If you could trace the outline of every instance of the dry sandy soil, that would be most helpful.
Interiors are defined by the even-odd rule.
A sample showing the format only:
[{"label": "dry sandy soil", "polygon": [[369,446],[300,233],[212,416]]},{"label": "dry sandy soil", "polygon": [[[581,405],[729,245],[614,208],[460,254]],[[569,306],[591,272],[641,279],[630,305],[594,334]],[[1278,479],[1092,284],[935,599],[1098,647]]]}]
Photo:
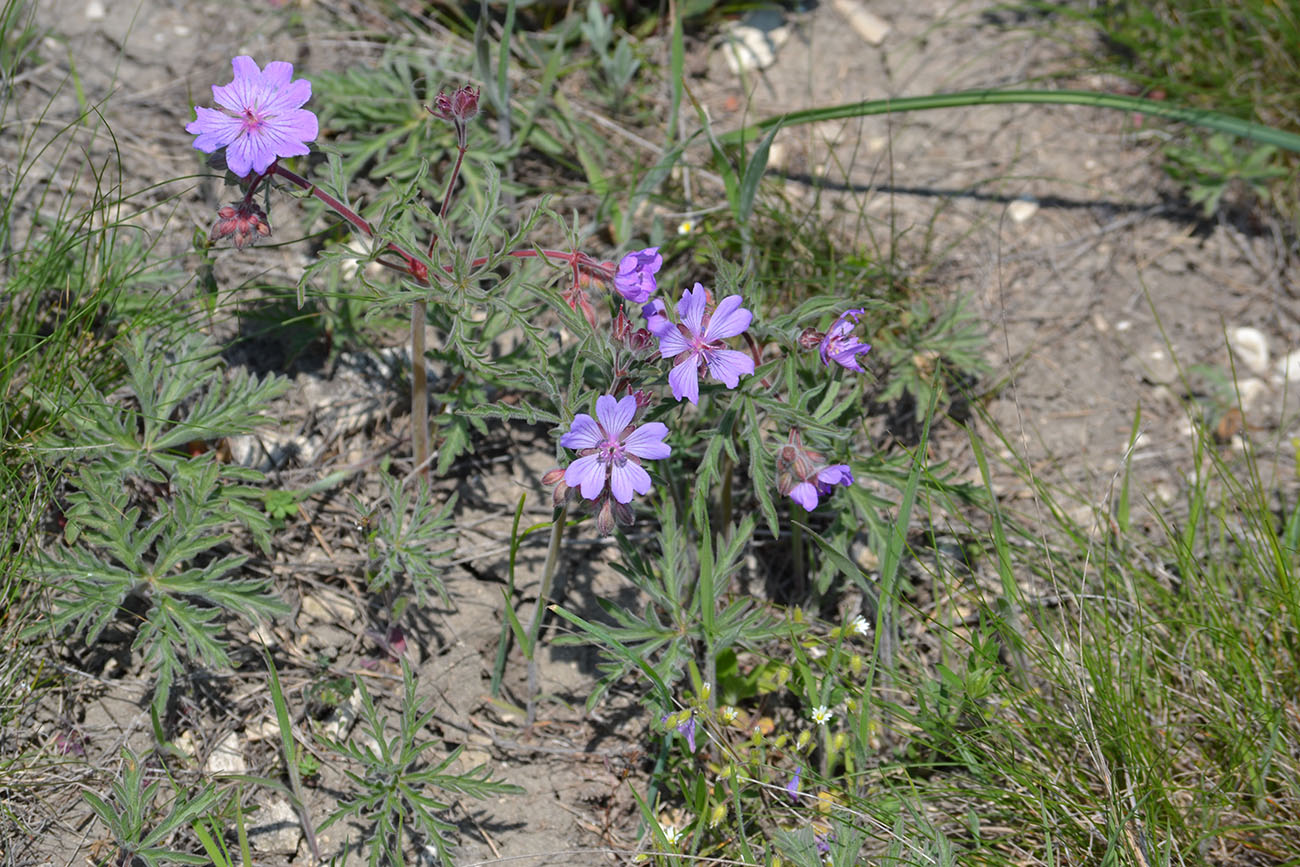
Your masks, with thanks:
[{"label": "dry sandy soil", "polygon": [[[782,132],[772,164],[792,201],[809,201],[816,183],[838,192],[824,198],[826,217],[847,227],[865,212],[883,249],[894,232],[905,258],[928,265],[930,277],[969,299],[987,327],[991,374],[981,384],[988,412],[1039,475],[1076,492],[1080,521],[1104,504],[1127,449],[1136,406],[1142,406],[1142,436],[1130,458],[1151,511],[1175,507],[1192,459],[1183,401],[1191,400],[1224,425],[1230,451],[1237,395],[1214,384],[1214,370],[1233,381],[1225,338],[1246,325],[1260,331],[1270,355],[1241,353],[1235,364],[1247,436],[1283,444],[1298,432],[1276,364],[1300,342],[1294,274],[1273,235],[1225,223],[1202,225],[1172,200],[1156,161],[1161,133],[1128,115],[1073,107],[989,107],[807,126]],[[464,517],[455,570],[446,577],[453,605],[429,609],[408,632],[409,653],[436,713],[432,736],[468,746],[470,763],[491,761],[500,778],[524,786],[526,794],[457,807],[460,865],[515,857],[520,864],[621,862],[634,849],[638,818],[624,779],[636,767],[651,724],[632,697],[619,695],[587,714],[582,707],[595,676],[592,656],[569,647],[550,650],[543,667],[544,689],[557,697],[531,735],[484,699],[501,625],[500,594],[511,507],[524,490],[541,504],[540,475],[553,464],[547,446],[521,431],[500,434],[441,487],[459,494]],[[364,9],[309,2],[282,10],[258,3],[41,0],[38,19],[53,31],[41,65],[23,81],[28,107],[42,105],[74,63],[88,100],[104,98],[131,190],[201,169],[183,126],[212,82],[225,82],[233,54],[291,60],[299,69],[347,68],[351,51],[340,18],[366,21]],[[690,62],[699,92],[721,129],[781,110],[881,97],[1020,84],[1059,69],[1067,50],[1044,21],[1014,21],[982,2],[878,0],[869,6],[891,29],[879,46],[864,41],[831,3],[784,15],[786,37],[772,65],[741,83],[715,45],[694,44]],[[80,785],[100,786],[119,769],[121,746],[146,749],[153,741],[142,699],[148,685],[129,657],[71,671],[63,706],[34,710],[13,742],[47,743],[59,724],[75,726],[88,754],[13,806],[19,822],[1,825],[9,864],[81,864],[105,835],[80,798]],[[294,606],[293,616],[262,630],[285,664],[290,699],[300,705],[322,658],[335,671],[362,670],[376,694],[391,697],[401,688],[397,670],[366,634],[376,607],[355,589],[363,551],[354,517],[342,499],[317,504],[270,567]],[[289,428],[316,457],[286,469],[282,484],[302,484],[329,466],[367,459],[403,442],[404,418],[378,398],[373,369],[346,361],[329,370],[300,372],[283,414]],[[248,670],[196,685],[181,728],[199,767],[232,748],[251,774],[276,767],[271,710],[255,656]],[[622,589],[606,567],[611,548],[579,539],[570,549],[563,601],[581,610],[594,592],[617,598]],[[307,862],[306,846],[276,798],[256,794],[264,808],[253,838],[263,864]],[[208,226],[219,192],[192,183],[173,208],[145,216],[146,225],[183,244],[193,226]],[[223,280],[274,267],[292,279],[306,261],[301,247],[220,253]],[[314,792],[317,821],[328,812],[342,778],[327,766]],[[539,533],[521,551],[520,577],[535,582],[543,552]],[[359,829],[342,823],[323,837],[326,855],[359,838]],[[936,442],[940,455],[970,468],[958,432]],[[77,105],[65,87],[46,122],[70,120]],[[290,36],[286,15],[302,14],[308,37]],[[1005,497],[1024,497],[1012,473],[1001,473]],[[518,688],[523,672],[512,665],[507,686]],[[721,192],[697,189],[698,206]],[[525,524],[550,516],[539,504]],[[1172,359],[1195,370],[1183,381]]]}]

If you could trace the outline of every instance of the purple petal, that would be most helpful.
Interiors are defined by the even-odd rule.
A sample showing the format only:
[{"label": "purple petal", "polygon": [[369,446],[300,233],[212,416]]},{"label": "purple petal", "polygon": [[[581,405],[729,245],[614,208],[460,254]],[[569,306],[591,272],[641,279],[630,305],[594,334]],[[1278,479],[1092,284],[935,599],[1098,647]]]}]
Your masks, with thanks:
[{"label": "purple petal", "polygon": [[738,335],[748,328],[752,320],[752,312],[740,307],[743,302],[742,296],[736,294],[725,297],[718,305],[713,314],[703,337],[704,342],[709,342]]},{"label": "purple petal", "polygon": [[679,320],[689,331],[694,336],[700,336],[702,331],[702,322],[707,302],[707,291],[698,281],[691,290],[686,290],[677,306]]},{"label": "purple petal", "polygon": [[273,61],[268,63],[262,73],[264,88],[276,88],[288,85],[292,77],[293,65],[284,61]]},{"label": "purple petal", "polygon": [[724,383],[728,389],[735,388],[738,384],[740,376],[753,374],[755,368],[753,358],[746,353],[733,350],[707,350],[704,355],[709,372],[713,378]]},{"label": "purple petal", "polygon": [[818,500],[818,494],[816,488],[812,483],[806,482],[802,482],[791,489],[789,496],[806,510],[810,512],[817,507]]},{"label": "purple petal", "polygon": [[[260,172],[271,162],[264,149],[250,136],[244,131],[226,147],[226,160],[227,166],[232,173],[239,177],[245,177],[255,169]],[[256,168],[258,162],[263,163],[262,168]]]},{"label": "purple petal", "polygon": [[620,439],[623,432],[631,423],[636,413],[636,400],[634,396],[628,395],[618,401],[612,395],[603,395],[597,398],[596,407],[596,413],[601,425],[611,439]]},{"label": "purple petal", "polygon": [[684,360],[676,364],[670,372],[668,377],[674,398],[679,401],[686,398],[693,404],[698,404],[698,364],[693,356],[687,356]]},{"label": "purple petal", "polygon": [[560,442],[562,446],[577,450],[589,448],[597,448],[604,438],[603,434],[595,420],[585,413],[580,413],[575,415],[569,432],[561,436]]},{"label": "purple petal", "polygon": [[667,307],[660,298],[649,302],[642,307],[642,314],[645,318],[647,330],[659,338],[671,332],[677,331],[676,326],[665,316]]},{"label": "purple petal", "polygon": [[659,422],[650,422],[640,426],[624,438],[623,444],[626,452],[646,460],[656,460],[666,458],[671,454],[671,447],[662,441],[668,434],[667,426]]},{"label": "purple petal", "polygon": [[854,479],[850,467],[844,463],[826,467],[817,473],[817,482],[828,485],[853,485]]},{"label": "purple petal", "polygon": [[565,472],[565,483],[572,488],[579,488],[583,499],[594,500],[598,498],[605,485],[606,475],[606,465],[602,463],[597,455],[589,455],[578,459],[571,464]]},{"label": "purple petal", "polygon": [[616,463],[612,466],[610,478],[610,486],[614,499],[620,503],[627,503],[631,501],[634,492],[640,494],[645,494],[650,491],[652,484],[649,475],[640,465],[630,461],[625,461],[621,463]]},{"label": "purple petal", "polygon": [[670,326],[671,329],[659,335],[660,342],[659,349],[662,358],[672,358],[687,352],[693,352],[693,344],[676,326]]},{"label": "purple petal", "polygon": [[242,129],[242,123],[239,119],[230,117],[219,111],[202,107],[196,107],[197,119],[186,126],[186,131],[197,136],[194,147],[206,153],[211,153],[229,144],[238,137]]}]

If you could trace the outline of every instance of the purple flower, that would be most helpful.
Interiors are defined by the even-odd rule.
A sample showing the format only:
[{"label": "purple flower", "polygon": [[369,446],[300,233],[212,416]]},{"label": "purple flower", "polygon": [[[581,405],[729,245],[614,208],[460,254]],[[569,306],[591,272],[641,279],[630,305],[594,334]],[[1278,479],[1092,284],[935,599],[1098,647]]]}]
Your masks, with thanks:
[{"label": "purple flower", "polygon": [[213,97],[222,110],[196,107],[197,119],[186,126],[186,131],[197,135],[194,147],[209,154],[225,146],[227,167],[237,176],[244,177],[251,172],[263,173],[277,158],[310,153],[306,144],[318,136],[318,121],[313,112],[300,108],[311,97],[311,83],[304,79],[291,80],[293,65],[280,61],[270,62],[263,72],[249,56],[240,56],[233,59],[234,79],[229,85],[212,87]]},{"label": "purple flower", "polygon": [[806,510],[811,511],[817,507],[820,498],[831,494],[835,485],[849,486],[855,482],[850,467],[845,464],[827,465],[819,453],[804,448],[799,433],[792,430],[787,444],[782,447],[777,457],[777,480],[779,493],[789,496]]},{"label": "purple flower", "polygon": [[667,307],[661,299],[656,299],[642,305],[642,314],[646,321],[646,329],[655,336],[661,338],[669,332],[675,331],[676,327],[666,316]]},{"label": "purple flower", "polygon": [[799,798],[799,791],[801,774],[802,770],[801,766],[797,766],[793,775],[785,788],[792,803],[797,803]]},{"label": "purple flower", "polygon": [[828,466],[817,471],[812,479],[795,485],[789,492],[789,496],[808,511],[815,509],[821,497],[829,496],[832,492],[834,484],[847,486],[853,484],[854,478],[849,467],[843,464]]},{"label": "purple flower", "polygon": [[662,266],[663,260],[656,247],[626,254],[621,260],[614,278],[615,290],[631,303],[644,304],[657,289],[655,275]]},{"label": "purple flower", "polygon": [[698,403],[700,371],[706,369],[710,375],[730,389],[738,385],[739,377],[754,373],[754,360],[748,354],[724,348],[723,339],[742,334],[752,321],[752,313],[740,306],[743,299],[737,294],[727,296],[710,312],[708,291],[697,282],[692,289],[685,291],[677,306],[680,323],[675,330],[666,330],[660,336],[660,353],[662,358],[679,358],[668,378],[674,397],[679,401],[685,398],[694,404]]},{"label": "purple flower", "polygon": [[631,501],[634,493],[647,494],[651,487],[651,479],[640,463],[641,459],[652,460],[667,458],[672,450],[663,440],[669,431],[663,423],[653,422],[634,427],[632,423],[637,410],[637,398],[631,395],[616,400],[612,395],[601,395],[596,402],[596,419],[582,412],[575,416],[569,432],[561,436],[561,445],[579,451],[580,457],[565,470],[564,481],[570,488],[579,488],[582,497],[589,500],[597,500],[607,485],[615,500],[623,505]]},{"label": "purple flower", "polygon": [[[684,716],[674,726],[677,732],[686,739],[689,751],[694,754],[696,750],[696,742],[695,738],[696,728],[696,716],[694,710],[683,712]],[[666,714],[661,719],[661,724],[667,724],[669,720],[678,715],[672,714]]]},{"label": "purple flower", "polygon": [[820,341],[819,352],[824,365],[829,366],[832,361],[847,369],[863,372],[863,368],[858,363],[856,356],[870,351],[870,345],[862,343],[851,333],[865,310],[858,308],[844,311],[832,325]]}]

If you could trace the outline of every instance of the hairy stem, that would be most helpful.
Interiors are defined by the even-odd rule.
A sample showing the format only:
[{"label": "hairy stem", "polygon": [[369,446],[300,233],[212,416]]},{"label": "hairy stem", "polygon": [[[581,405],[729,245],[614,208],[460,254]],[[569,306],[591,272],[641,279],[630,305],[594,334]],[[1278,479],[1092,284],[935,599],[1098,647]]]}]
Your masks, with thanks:
[{"label": "hairy stem", "polygon": [[425,360],[426,344],[427,302],[423,300],[413,302],[411,319],[412,389],[411,399],[412,413],[412,440],[414,463],[427,478],[429,474],[429,433],[428,396]]}]

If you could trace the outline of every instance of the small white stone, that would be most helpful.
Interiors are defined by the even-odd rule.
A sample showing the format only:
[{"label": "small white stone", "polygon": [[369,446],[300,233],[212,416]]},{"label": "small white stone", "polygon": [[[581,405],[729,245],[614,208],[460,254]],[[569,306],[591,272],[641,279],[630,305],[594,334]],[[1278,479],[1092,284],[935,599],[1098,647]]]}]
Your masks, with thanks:
[{"label": "small white stone", "polygon": [[775,62],[774,47],[765,33],[757,28],[745,25],[737,25],[731,29],[722,48],[729,70],[736,76],[746,72],[765,69]]},{"label": "small white stone", "polygon": [[238,736],[235,732],[229,732],[214,748],[205,765],[205,772],[212,774],[242,774],[247,772],[247,765],[243,755]]},{"label": "small white stone", "polygon": [[193,734],[190,730],[185,730],[172,744],[186,756],[194,757],[197,753],[197,746],[194,739]]},{"label": "small white stone", "polygon": [[1229,345],[1237,360],[1255,374],[1266,374],[1269,364],[1269,351],[1267,339],[1261,331],[1252,327],[1240,327],[1229,333]]},{"label": "small white stone", "polygon": [[1121,320],[1115,324],[1115,330],[1118,332],[1124,332],[1130,330],[1132,326],[1132,322],[1129,320]]},{"label": "small white stone", "polygon": [[188,37],[192,31],[188,25],[178,24],[173,27],[173,31],[174,35],[180,38]]},{"label": "small white stone", "polygon": [[1277,383],[1300,384],[1300,349],[1289,353],[1278,361],[1275,369],[1276,373],[1274,378]]},{"label": "small white stone", "polygon": [[278,797],[274,797],[263,803],[261,809],[254,815],[252,826],[248,829],[250,846],[254,851],[270,854],[286,854],[296,852],[302,832],[298,816],[287,800]]},{"label": "small white stone", "polygon": [[99,0],[90,0],[85,7],[84,15],[87,20],[92,21],[96,21],[103,20],[107,15],[107,11],[104,3]]},{"label": "small white stone", "polygon": [[1038,203],[1033,199],[1027,197],[1018,199],[1010,203],[1007,209],[1008,215],[1012,221],[1018,224],[1024,223],[1034,216],[1039,207]]},{"label": "small white stone", "polygon": [[1255,408],[1260,397],[1268,392],[1269,386],[1261,379],[1251,377],[1239,382],[1238,388],[1242,410],[1248,412]]},{"label": "small white stone", "polygon": [[866,42],[874,46],[880,45],[890,32],[891,28],[888,22],[873,13],[859,0],[834,0],[833,5],[835,9],[859,35]]}]

